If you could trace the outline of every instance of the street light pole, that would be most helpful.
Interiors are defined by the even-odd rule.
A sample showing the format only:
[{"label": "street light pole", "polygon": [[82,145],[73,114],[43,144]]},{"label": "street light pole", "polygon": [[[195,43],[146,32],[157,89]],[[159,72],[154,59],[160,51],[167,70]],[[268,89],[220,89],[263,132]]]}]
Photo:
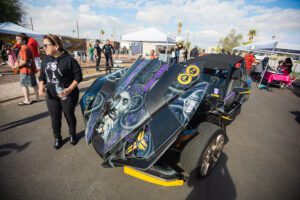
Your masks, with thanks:
[{"label": "street light pole", "polygon": [[77,21],[77,33],[79,39],[79,30],[78,19]]},{"label": "street light pole", "polygon": [[31,15],[30,18],[30,19],[32,31],[34,31],[32,19]]}]

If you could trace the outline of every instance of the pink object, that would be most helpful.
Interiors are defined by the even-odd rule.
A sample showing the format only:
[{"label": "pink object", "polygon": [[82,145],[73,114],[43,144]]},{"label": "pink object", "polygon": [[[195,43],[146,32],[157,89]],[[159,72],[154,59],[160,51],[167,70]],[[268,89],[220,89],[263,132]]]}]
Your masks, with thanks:
[{"label": "pink object", "polygon": [[290,86],[292,84],[293,80],[291,80],[290,76],[285,74],[271,73],[273,72],[266,71],[264,77],[268,82],[268,83],[272,83],[273,81],[277,81],[282,82],[287,85]]},{"label": "pink object", "polygon": [[8,55],[8,64],[10,67],[14,66],[14,65],[17,60],[17,58],[13,51],[10,51]]}]

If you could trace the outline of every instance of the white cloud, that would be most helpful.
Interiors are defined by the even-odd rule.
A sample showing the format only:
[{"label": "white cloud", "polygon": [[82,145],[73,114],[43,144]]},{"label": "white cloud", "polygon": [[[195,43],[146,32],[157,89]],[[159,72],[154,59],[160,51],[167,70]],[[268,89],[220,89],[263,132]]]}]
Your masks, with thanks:
[{"label": "white cloud", "polygon": [[117,40],[120,34],[128,33],[146,27],[154,26],[167,33],[173,35],[177,35],[177,23],[182,21],[183,25],[182,37],[186,40],[188,28],[190,35],[190,40],[199,46],[206,47],[213,46],[217,44],[220,38],[225,36],[233,27],[237,33],[241,33],[245,36],[243,40],[247,40],[247,32],[251,29],[257,29],[257,35],[256,40],[270,39],[275,34],[278,39],[289,40],[293,40],[297,43],[300,43],[300,23],[299,25],[300,14],[299,9],[285,9],[276,7],[272,8],[263,7],[262,4],[251,4],[243,0],[228,1],[218,0],[195,0],[161,1],[157,0],[151,1],[142,0],[132,1],[113,0],[109,1],[105,0],[95,0],[93,1],[81,0],[77,7],[72,7],[72,0],[64,1],[57,0],[47,1],[47,6],[35,6],[31,0],[27,0],[29,3],[30,13],[33,19],[35,30],[44,33],[48,32],[75,36],[72,30],[76,30],[76,21],[79,20],[80,32],[82,37],[87,37],[94,38],[98,37],[101,29],[105,30],[107,38],[115,31]]},{"label": "white cloud", "polygon": [[77,9],[72,6],[71,1],[63,1],[58,4],[61,6],[56,6],[57,0],[50,2],[48,2],[48,6],[42,7],[34,6],[33,4],[27,5],[30,10],[30,14],[33,19],[35,31],[43,33],[50,33],[59,34],[63,35],[76,37],[78,33],[74,33],[73,30],[77,32],[77,26],[76,24],[78,19],[80,37],[96,38],[100,38],[100,32],[102,29],[106,32],[104,37],[109,39],[115,30],[115,38],[119,40],[121,34],[128,32],[137,28],[143,28],[139,25],[134,23],[128,24],[114,16],[109,16],[93,12],[88,4],[80,4]]},{"label": "white cloud", "polygon": [[[236,29],[237,33],[241,33],[245,36],[243,40],[247,40],[247,32],[251,29],[256,29],[258,34],[257,39],[270,39],[274,33],[277,35],[279,39],[287,39],[291,33],[296,32],[300,35],[300,23],[299,25],[300,14],[299,10],[293,9],[271,8],[255,5],[250,5],[244,1],[231,1],[210,0],[206,1],[179,1],[165,5],[159,4],[151,5],[149,2],[148,7],[138,10],[136,17],[139,22],[153,26],[159,26],[161,27],[172,23],[173,34],[176,34],[176,25],[180,20],[183,24],[183,27],[189,29],[191,35],[197,39],[193,40],[200,42],[199,46],[209,46],[216,45],[220,38],[225,36],[232,28]],[[300,42],[299,38],[294,38],[299,44]]]}]

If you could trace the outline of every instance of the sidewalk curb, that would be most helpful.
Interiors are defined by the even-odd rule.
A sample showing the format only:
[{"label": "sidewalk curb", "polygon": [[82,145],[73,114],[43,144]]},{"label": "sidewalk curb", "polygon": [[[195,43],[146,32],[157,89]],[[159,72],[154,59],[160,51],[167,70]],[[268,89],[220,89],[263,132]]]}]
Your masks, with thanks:
[{"label": "sidewalk curb", "polygon": [[[89,80],[97,78],[102,76],[106,74],[102,74],[102,73],[100,74],[96,74],[84,77],[82,81],[83,82],[89,81]],[[3,103],[4,103],[14,100],[18,99],[23,97],[23,95],[19,95],[19,96],[12,97],[7,99],[1,100],[0,99],[0,104]],[[34,93],[32,92],[28,95],[33,95]]]}]

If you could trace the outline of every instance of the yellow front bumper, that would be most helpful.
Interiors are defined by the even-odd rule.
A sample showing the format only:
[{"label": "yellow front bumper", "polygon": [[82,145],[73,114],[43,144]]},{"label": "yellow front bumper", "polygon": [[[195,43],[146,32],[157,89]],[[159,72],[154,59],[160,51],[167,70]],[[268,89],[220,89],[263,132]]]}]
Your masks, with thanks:
[{"label": "yellow front bumper", "polygon": [[157,177],[151,175],[135,169],[127,166],[124,166],[124,173],[132,176],[139,179],[155,184],[163,186],[180,186],[184,184],[184,180],[179,179],[173,180],[167,180],[161,179]]}]

